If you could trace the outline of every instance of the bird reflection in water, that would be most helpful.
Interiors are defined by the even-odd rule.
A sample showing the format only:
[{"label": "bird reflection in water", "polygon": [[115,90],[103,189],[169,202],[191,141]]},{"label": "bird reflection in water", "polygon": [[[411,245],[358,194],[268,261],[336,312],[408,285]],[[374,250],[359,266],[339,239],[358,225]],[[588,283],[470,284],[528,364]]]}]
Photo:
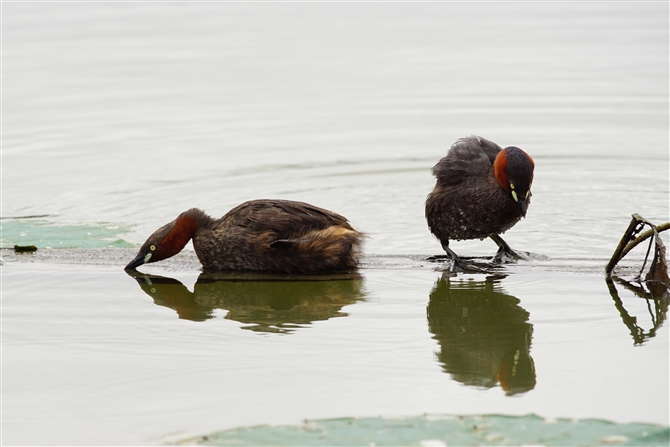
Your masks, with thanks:
[{"label": "bird reflection in water", "polygon": [[[640,345],[655,336],[658,330],[666,320],[669,301],[669,297],[668,288],[663,283],[647,282],[645,288],[642,282],[630,282],[616,276],[606,278],[606,283],[611,296],[623,322],[629,329],[634,341],[634,345]],[[638,297],[643,298],[646,302],[648,312],[651,318],[651,328],[647,332],[641,327],[637,316],[631,316],[624,306],[623,302],[615,285],[615,281]]]},{"label": "bird reflection in water", "polygon": [[175,310],[181,320],[204,321],[214,317],[215,309],[228,310],[225,318],[245,324],[244,329],[267,333],[288,333],[309,323],[349,315],[341,309],[365,298],[362,277],[356,273],[308,276],[235,272],[204,272],[199,276],[192,293],[177,279],[128,270],[129,275],[135,278],[144,292],[151,296],[155,304]]},{"label": "bird reflection in water", "polygon": [[437,357],[445,371],[455,380],[466,385],[490,389],[499,384],[508,396],[526,392],[535,388],[536,378],[534,364],[529,352],[532,338],[533,326],[528,322],[529,313],[519,306],[520,300],[504,293],[501,284],[502,276],[492,276],[483,281],[439,279],[430,294],[427,315],[430,331],[441,347]]}]

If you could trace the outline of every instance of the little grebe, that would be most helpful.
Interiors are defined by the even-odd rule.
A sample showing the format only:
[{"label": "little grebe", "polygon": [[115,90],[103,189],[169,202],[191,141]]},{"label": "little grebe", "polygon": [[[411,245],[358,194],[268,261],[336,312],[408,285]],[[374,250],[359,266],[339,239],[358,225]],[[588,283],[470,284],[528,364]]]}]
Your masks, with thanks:
[{"label": "little grebe", "polygon": [[500,247],[494,259],[501,260],[506,256],[517,260],[519,255],[513,251],[499,235],[514,226],[526,213],[531,197],[530,190],[533,178],[534,163],[531,157],[522,150],[513,146],[504,149],[492,142],[477,136],[471,136],[459,140],[452,145],[447,155],[434,166],[432,172],[437,178],[436,186],[427,198],[425,212],[430,231],[440,240],[443,248],[455,264],[460,264],[458,256],[449,248],[449,240],[482,239],[489,237]]},{"label": "little grebe", "polygon": [[335,213],[306,203],[282,200],[252,200],[239,205],[219,219],[214,219],[195,207],[182,213],[173,221],[154,232],[141,247],[137,257],[126,266],[126,270],[134,269],[143,264],[163,260],[180,252],[191,238],[198,258],[205,269],[294,273],[314,273],[339,272],[356,268],[363,234],[352,228],[345,217]]}]

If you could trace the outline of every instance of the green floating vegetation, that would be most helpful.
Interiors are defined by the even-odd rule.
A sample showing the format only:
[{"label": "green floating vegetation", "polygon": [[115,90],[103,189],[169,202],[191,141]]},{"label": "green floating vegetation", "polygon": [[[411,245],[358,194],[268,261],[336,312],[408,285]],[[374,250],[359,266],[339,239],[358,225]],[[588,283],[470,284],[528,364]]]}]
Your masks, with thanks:
[{"label": "green floating vegetation", "polygon": [[576,446],[608,445],[643,446],[668,446],[670,439],[670,428],[661,426],[641,423],[619,424],[601,420],[574,420],[562,419],[547,421],[535,415],[528,415],[520,417],[497,415],[471,416],[426,416],[399,418],[348,418],[306,421],[300,426],[261,426],[233,429],[186,441],[190,444],[221,446],[327,446],[399,446],[498,446],[511,445]]},{"label": "green floating vegetation", "polygon": [[0,242],[0,248],[12,248],[16,246],[34,246],[38,248],[96,248],[119,247],[133,247],[134,245],[122,239],[120,235],[128,232],[130,228],[112,224],[97,224],[63,225],[40,219],[27,218],[25,219],[0,220],[1,237]]}]

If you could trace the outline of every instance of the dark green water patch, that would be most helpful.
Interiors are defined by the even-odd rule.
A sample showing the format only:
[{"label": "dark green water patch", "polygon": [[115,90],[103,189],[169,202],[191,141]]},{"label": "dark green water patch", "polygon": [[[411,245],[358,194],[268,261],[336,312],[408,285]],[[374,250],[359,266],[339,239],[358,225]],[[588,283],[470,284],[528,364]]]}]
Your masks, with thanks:
[{"label": "dark green water patch", "polygon": [[57,224],[43,219],[25,218],[27,219],[5,220],[0,221],[1,236],[0,243],[0,248],[11,248],[15,245],[24,246],[33,245],[38,248],[82,248],[133,247],[134,245],[124,240],[120,236],[129,231],[128,227],[107,223],[93,224],[69,225]]},{"label": "dark green water patch", "polygon": [[595,419],[577,420],[559,419],[551,422],[534,415],[519,417],[496,415],[479,416],[425,416],[401,418],[347,418],[307,421],[299,426],[260,426],[234,429],[212,434],[193,441],[200,445],[231,446],[273,445],[278,446],[291,445],[314,446],[328,445],[349,446],[361,445],[392,446],[444,446],[448,445],[469,446],[509,445],[580,446],[592,445],[667,446],[670,440],[670,428],[644,423],[620,424]]}]

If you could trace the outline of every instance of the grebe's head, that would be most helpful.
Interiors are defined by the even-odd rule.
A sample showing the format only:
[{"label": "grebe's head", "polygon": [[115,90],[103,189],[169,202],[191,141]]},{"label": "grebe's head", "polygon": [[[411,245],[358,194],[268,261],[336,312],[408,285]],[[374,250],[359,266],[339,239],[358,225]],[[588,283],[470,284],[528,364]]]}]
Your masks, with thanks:
[{"label": "grebe's head", "polygon": [[531,157],[525,152],[518,147],[510,146],[499,152],[494,162],[494,171],[497,182],[504,190],[508,191],[515,202],[519,205],[523,217],[525,217],[531,194],[531,189],[534,173],[534,163]]},{"label": "grebe's head", "polygon": [[141,247],[137,255],[125,268],[125,270],[132,270],[144,264],[156,262],[173,256],[180,252],[192,237],[198,227],[196,221],[183,212],[178,218],[155,231],[145,242]]}]

